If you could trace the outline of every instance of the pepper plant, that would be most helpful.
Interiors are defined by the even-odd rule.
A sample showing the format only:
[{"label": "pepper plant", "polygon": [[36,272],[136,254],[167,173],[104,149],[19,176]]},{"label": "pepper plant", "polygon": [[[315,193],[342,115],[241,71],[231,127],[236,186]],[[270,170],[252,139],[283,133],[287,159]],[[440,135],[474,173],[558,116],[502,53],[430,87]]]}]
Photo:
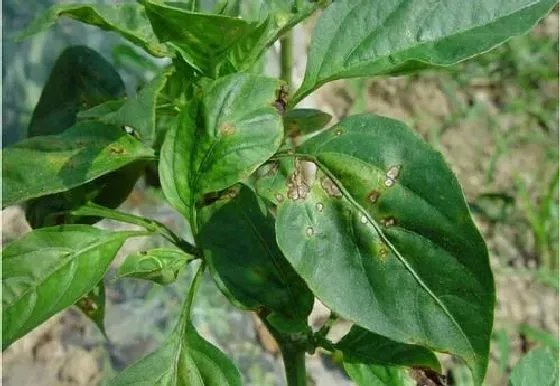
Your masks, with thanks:
[{"label": "pepper plant", "polygon": [[[5,246],[2,257],[2,345],[4,349],[56,313],[75,304],[103,330],[104,291],[103,276],[123,243],[129,238],[157,234],[169,241],[168,247],[131,253],[120,267],[117,275],[155,281],[163,286],[173,281],[185,265],[201,261],[175,327],[163,345],[110,380],[110,385],[240,385],[242,379],[231,359],[196,333],[190,312],[203,271],[208,269],[218,288],[234,305],[257,313],[281,347],[288,385],[306,385],[305,354],[322,348],[341,360],[348,374],[361,385],[410,383],[409,372],[436,382],[442,369],[434,352],[454,354],[470,366],[475,384],[482,384],[487,368],[495,298],[494,284],[485,243],[474,225],[458,181],[441,155],[401,122],[372,114],[350,116],[326,128],[331,116],[318,110],[297,108],[298,102],[327,82],[344,78],[401,75],[429,68],[443,68],[489,50],[517,34],[525,33],[555,5],[555,0],[400,0],[370,1],[255,0],[250,7],[237,1],[199,2],[142,1],[114,5],[65,4],[55,6],[29,26],[23,36],[40,32],[64,16],[116,33],[154,57],[168,59],[158,74],[133,96],[127,98],[123,82],[109,62],[88,47],[70,47],[58,58],[33,114],[26,139],[3,150],[3,206],[23,204],[33,231]],[[168,203],[186,218],[192,230],[192,242],[153,220],[115,210],[145,170],[157,171],[157,179]],[[259,61],[276,40],[283,39],[283,69],[290,68],[290,28],[317,12],[303,83],[294,93],[286,82],[259,74]],[[330,320],[317,332],[306,323],[316,297],[333,312]],[[350,332],[336,343],[328,338],[329,325],[339,317],[353,322]],[[142,230],[112,232],[91,225],[103,218],[135,224]]]}]

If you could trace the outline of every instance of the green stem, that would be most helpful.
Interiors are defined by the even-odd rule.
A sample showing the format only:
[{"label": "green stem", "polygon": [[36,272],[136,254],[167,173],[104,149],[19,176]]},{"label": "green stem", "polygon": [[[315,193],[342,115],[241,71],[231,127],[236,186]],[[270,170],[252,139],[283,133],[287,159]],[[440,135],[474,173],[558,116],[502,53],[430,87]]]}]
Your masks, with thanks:
[{"label": "green stem", "polygon": [[292,55],[293,47],[292,32],[288,31],[280,40],[280,78],[286,82],[289,91],[291,91],[293,86],[292,79]]},{"label": "green stem", "polygon": [[288,386],[307,386],[307,379],[305,359],[305,349],[288,343],[284,343],[284,344],[280,343]]}]

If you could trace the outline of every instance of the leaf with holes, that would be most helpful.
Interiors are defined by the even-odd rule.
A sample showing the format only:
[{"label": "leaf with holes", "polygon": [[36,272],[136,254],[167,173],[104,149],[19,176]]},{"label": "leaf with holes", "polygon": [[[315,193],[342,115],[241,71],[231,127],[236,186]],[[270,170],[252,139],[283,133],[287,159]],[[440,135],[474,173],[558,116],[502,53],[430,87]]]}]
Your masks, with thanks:
[{"label": "leaf with holes", "polygon": [[[174,127],[169,129],[161,151],[159,169],[163,190],[169,202],[189,220],[194,206],[199,202],[204,194],[218,191],[239,182],[246,181],[252,172],[274,154],[280,145],[283,132],[281,118],[274,105],[280,85],[279,81],[259,76],[247,74],[237,74],[218,79],[206,88],[202,100],[202,110],[192,103],[182,112]],[[197,122],[199,112],[201,116]]]},{"label": "leaf with holes", "polygon": [[205,258],[220,289],[235,304],[245,309],[258,310],[264,308],[276,312],[289,319],[306,319],[313,305],[313,295],[283,256],[276,243],[274,231],[274,220],[259,204],[255,195],[248,187],[243,186],[233,199],[229,193],[212,205],[202,208],[199,216],[201,241]]},{"label": "leaf with holes", "polygon": [[141,279],[150,280],[162,285],[166,285],[172,283],[177,277],[180,271],[193,257],[178,249],[168,248],[158,248],[145,251],[136,252],[127,256],[123,264],[119,267],[118,274],[119,277],[131,277]]},{"label": "leaf with holes", "polygon": [[152,159],[154,155],[152,150],[124,132],[121,128],[94,122],[82,122],[77,124],[58,135],[45,136],[29,138],[2,150],[2,172],[3,206],[10,205],[30,199],[55,193],[66,191],[140,160]]},{"label": "leaf with holes", "polygon": [[444,66],[453,64],[489,50],[513,36],[525,33],[556,4],[557,0],[511,0],[507,1],[487,0],[445,0],[441,1],[425,0],[389,0],[381,1],[361,0],[347,0],[333,3],[321,16],[314,28],[304,80],[292,101],[297,102],[322,84],[336,79],[390,74],[394,75],[415,71],[432,66]]},{"label": "leaf with holes", "polygon": [[19,39],[24,39],[30,36],[43,31],[55,24],[62,15],[79,21],[83,23],[93,25],[105,30],[115,32],[134,44],[141,47],[147,52],[157,57],[163,57],[168,55],[167,49],[164,44],[159,43],[148,21],[144,7],[139,4],[119,4],[115,5],[103,4],[90,5],[86,4],[65,4],[61,5],[54,5],[49,10],[39,17],[20,34]]},{"label": "leaf with holes", "polygon": [[[462,357],[471,368],[478,384],[483,380],[487,365],[494,301],[494,285],[485,244],[473,223],[458,182],[440,155],[399,121],[373,115],[362,115],[345,119],[337,125],[304,143],[298,152],[296,168],[283,192],[290,198],[279,204],[276,227],[279,246],[289,261],[319,299],[336,313],[371,331],[399,342],[423,346],[435,351],[448,352]],[[312,161],[318,166],[314,175],[303,176],[304,159]]]},{"label": "leaf with holes", "polygon": [[56,313],[73,304],[97,285],[123,243],[128,238],[145,234],[141,232],[109,232],[86,225],[68,225],[57,227],[40,229],[27,234],[21,239],[8,244],[2,251],[2,344],[3,350],[13,342]]}]

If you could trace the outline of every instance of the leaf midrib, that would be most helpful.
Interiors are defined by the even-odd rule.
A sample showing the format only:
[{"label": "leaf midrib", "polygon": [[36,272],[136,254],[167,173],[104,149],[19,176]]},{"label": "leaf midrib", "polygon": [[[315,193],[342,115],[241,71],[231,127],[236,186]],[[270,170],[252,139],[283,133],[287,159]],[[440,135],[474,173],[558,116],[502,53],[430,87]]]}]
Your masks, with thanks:
[{"label": "leaf midrib", "polygon": [[336,183],[344,197],[362,214],[366,216],[368,220],[374,227],[379,236],[386,244],[418,283],[422,289],[426,291],[427,293],[442,310],[443,312],[455,326],[468,345],[470,349],[471,354],[475,361],[478,361],[478,356],[471,343],[460,324],[455,319],[446,307],[424,282],[400,253],[385,235],[377,223],[368,212],[362,209],[360,204],[356,202],[340,182],[330,171],[327,167],[315,159],[314,161],[318,167]]}]

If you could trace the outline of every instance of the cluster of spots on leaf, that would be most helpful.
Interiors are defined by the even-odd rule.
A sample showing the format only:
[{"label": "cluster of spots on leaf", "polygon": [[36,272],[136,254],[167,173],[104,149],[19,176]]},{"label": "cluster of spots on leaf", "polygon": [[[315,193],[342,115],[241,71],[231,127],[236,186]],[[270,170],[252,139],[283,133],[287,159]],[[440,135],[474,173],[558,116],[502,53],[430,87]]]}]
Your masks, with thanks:
[{"label": "cluster of spots on leaf", "polygon": [[386,173],[386,178],[384,184],[385,186],[390,187],[394,185],[400,173],[401,166],[391,166]]},{"label": "cluster of spots on leaf", "polygon": [[220,135],[223,136],[230,136],[234,134],[235,134],[236,130],[234,126],[228,122],[224,122],[221,126],[219,130]]},{"label": "cluster of spots on leaf", "polygon": [[300,160],[296,160],[295,170],[293,174],[289,178],[287,186],[287,195],[289,199],[296,200],[300,199],[304,200],[307,196],[310,191],[310,189],[304,179],[302,167],[302,164]]},{"label": "cluster of spots on leaf", "polygon": [[380,224],[386,227],[396,226],[396,221],[394,217],[392,217],[388,216],[390,217],[386,217],[382,219],[381,218]]},{"label": "cluster of spots on leaf", "polygon": [[342,193],[339,188],[333,181],[332,179],[326,176],[321,179],[321,186],[326,193],[331,196],[336,198],[340,198],[342,197]]},{"label": "cluster of spots on leaf", "polygon": [[387,246],[383,243],[382,243],[380,248],[379,249],[379,256],[380,260],[385,261],[388,255],[388,251]]}]

